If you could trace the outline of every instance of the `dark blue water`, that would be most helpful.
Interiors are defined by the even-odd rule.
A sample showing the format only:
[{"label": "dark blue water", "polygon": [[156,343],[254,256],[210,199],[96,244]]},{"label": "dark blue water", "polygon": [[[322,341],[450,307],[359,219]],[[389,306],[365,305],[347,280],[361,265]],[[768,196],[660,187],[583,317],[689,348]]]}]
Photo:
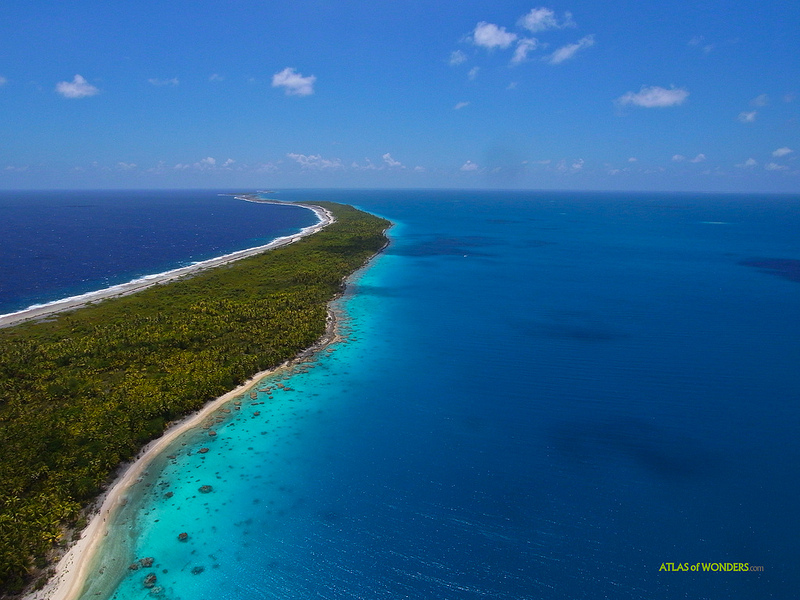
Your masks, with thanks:
[{"label": "dark blue water", "polygon": [[[341,303],[348,336],[305,368],[273,377],[258,386],[261,391],[279,381],[293,389],[258,392],[255,406],[246,393],[240,412],[233,409],[213,440],[199,430],[174,447],[176,457],[152,468],[110,535],[102,563],[122,579],[110,594],[119,599],[148,598],[141,572],[126,569],[133,557],[152,556],[164,598],[497,599],[751,599],[792,597],[800,584],[798,533],[800,386],[800,283],[796,277],[800,256],[800,197],[491,192],[286,192],[280,198],[350,202],[394,220],[391,247],[354,281]],[[727,563],[764,567],[758,572],[665,572],[661,563]],[[212,494],[197,493],[204,483],[215,487]],[[186,531],[190,541],[178,543],[176,534]]]},{"label": "dark blue water", "polygon": [[315,214],[303,208],[249,203],[211,191],[94,191],[0,192],[0,315],[33,305],[82,294],[243,249],[262,245],[277,237],[290,234],[316,222]]}]

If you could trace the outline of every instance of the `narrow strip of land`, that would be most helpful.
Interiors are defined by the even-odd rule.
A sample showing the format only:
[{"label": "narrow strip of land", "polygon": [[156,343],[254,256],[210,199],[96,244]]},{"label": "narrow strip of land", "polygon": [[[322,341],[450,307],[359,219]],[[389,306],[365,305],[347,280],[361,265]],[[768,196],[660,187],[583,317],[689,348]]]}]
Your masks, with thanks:
[{"label": "narrow strip of land", "polygon": [[4,484],[0,489],[0,588],[22,591],[25,584],[46,585],[47,561],[66,534],[62,526],[82,527],[81,509],[100,491],[121,463],[138,460],[91,510],[103,507],[78,546],[58,567],[55,581],[31,597],[73,600],[80,592],[95,563],[89,558],[108,531],[108,515],[118,503],[119,495],[147,463],[178,435],[204,418],[202,414],[174,427],[176,421],[198,409],[212,410],[247,388],[239,385],[315,348],[320,339],[330,339],[330,317],[326,334],[326,305],[342,292],[344,281],[385,246],[388,221],[344,205],[325,203],[326,217],[295,244],[296,234],[280,248],[189,276],[47,319],[0,329],[0,437],[5,444],[0,463]]},{"label": "narrow strip of land", "polygon": [[[150,287],[161,284],[217,267],[273,249],[288,245],[304,237],[319,231],[334,221],[333,215],[325,208],[313,205],[295,204],[313,211],[319,219],[318,223],[303,229],[295,234],[278,238],[265,245],[238,251],[183,267],[93,292],[34,307],[0,316],[0,327],[7,327],[28,321],[45,319],[55,314],[80,308],[89,304],[110,298],[126,296]],[[269,203],[269,201],[259,201],[250,196],[240,196],[242,200]]]},{"label": "narrow strip of land", "polygon": [[[243,384],[207,404],[200,410],[188,416],[172,426],[161,436],[144,447],[135,461],[126,466],[104,494],[96,502],[97,510],[93,514],[79,541],[74,544],[55,567],[55,574],[42,589],[25,596],[22,600],[76,600],[82,592],[95,556],[108,530],[111,515],[122,505],[128,488],[136,482],[153,459],[166,449],[180,436],[193,428],[200,426],[208,416],[225,404],[244,394],[265,377],[287,366],[290,361],[280,367],[260,372]],[[286,245],[320,230],[335,221],[331,212],[320,206],[302,205],[316,212],[320,223],[305,228],[297,234],[277,239],[266,245],[231,254],[166,273],[156,282],[147,282],[141,287],[131,287],[123,293],[106,294],[103,298],[121,296],[201,270],[218,266],[255,254]],[[326,335],[303,355],[307,355],[322,348],[334,339],[336,326],[335,314],[330,310]],[[82,305],[78,304],[52,312],[77,308]],[[248,197],[242,199],[261,202]]]}]

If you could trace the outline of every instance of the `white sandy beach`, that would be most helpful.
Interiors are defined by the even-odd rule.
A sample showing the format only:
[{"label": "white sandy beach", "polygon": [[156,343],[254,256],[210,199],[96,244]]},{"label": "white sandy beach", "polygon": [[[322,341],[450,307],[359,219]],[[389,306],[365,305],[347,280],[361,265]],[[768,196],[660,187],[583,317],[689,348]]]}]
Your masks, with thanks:
[{"label": "white sandy beach", "polygon": [[[0,315],[0,327],[6,327],[33,320],[44,319],[58,313],[73,310],[104,299],[125,296],[153,286],[175,280],[208,269],[220,266],[290,244],[325,227],[334,221],[332,214],[322,207],[302,204],[294,204],[312,210],[319,219],[318,223],[303,229],[294,235],[277,238],[268,244],[235,252],[193,264],[188,266],[141,278],[127,283],[33,307],[17,312]],[[243,200],[252,201],[247,197],[238,197]]]},{"label": "white sandy beach", "polygon": [[[159,438],[146,445],[135,461],[122,469],[120,474],[105,493],[99,497],[95,505],[100,509],[95,509],[80,539],[68,551],[55,567],[55,574],[42,589],[25,595],[22,600],[74,600],[79,597],[93,563],[93,559],[103,539],[107,534],[111,515],[122,503],[129,487],[136,483],[151,461],[183,433],[202,424],[205,419],[224,404],[244,394],[266,376],[290,365],[292,360],[277,368],[258,373],[241,386],[210,402],[199,411],[174,424]],[[306,228],[297,234],[277,239],[266,245],[245,250],[165,273],[142,282],[134,282],[99,292],[93,298],[67,299],[53,304],[2,316],[0,326],[7,326],[24,321],[45,317],[54,313],[74,309],[97,300],[131,294],[142,289],[269,250],[286,245],[318,231],[334,221],[333,214],[318,206],[302,205],[314,211],[321,221],[317,224]],[[321,341],[301,355],[302,358],[329,343],[335,335],[335,319],[333,313],[329,313],[327,332]]]}]

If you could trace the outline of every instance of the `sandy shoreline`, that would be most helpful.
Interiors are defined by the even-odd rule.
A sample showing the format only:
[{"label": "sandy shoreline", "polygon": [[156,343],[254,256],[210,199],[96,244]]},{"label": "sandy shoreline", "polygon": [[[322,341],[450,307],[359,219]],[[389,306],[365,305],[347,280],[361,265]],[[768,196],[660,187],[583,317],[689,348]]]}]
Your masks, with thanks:
[{"label": "sandy shoreline", "polygon": [[[111,514],[122,505],[128,488],[139,480],[143,472],[155,458],[182,434],[200,425],[215,411],[225,404],[245,394],[265,377],[284,369],[318,351],[336,338],[336,314],[329,309],[326,332],[322,339],[293,359],[276,368],[260,372],[238,387],[208,403],[201,409],[172,425],[158,438],[147,444],[133,462],[120,468],[120,472],[108,489],[96,499],[89,523],[76,543],[71,546],[55,567],[55,573],[42,589],[24,594],[22,600],[76,600],[83,589],[93,563],[93,559],[103,539],[107,535]],[[130,294],[145,288],[203,270],[221,265],[291,243],[320,230],[334,221],[333,215],[324,208],[310,205],[299,205],[314,210],[321,222],[304,229],[297,234],[277,239],[266,245],[245,250],[165,273],[158,277],[140,284],[132,283],[123,285],[123,292],[111,287],[90,299],[67,299],[54,304],[0,317],[0,326],[8,326],[24,321],[45,317],[55,313],[78,308],[91,301]]]},{"label": "sandy shoreline", "polygon": [[140,452],[135,461],[120,468],[120,473],[106,491],[97,499],[87,527],[83,530],[81,538],[69,549],[55,567],[55,573],[41,590],[31,592],[23,596],[21,600],[75,600],[80,596],[94,563],[94,558],[103,540],[108,534],[112,516],[115,510],[124,505],[127,490],[138,481],[151,462],[182,434],[203,424],[206,419],[225,404],[243,396],[264,378],[287,368],[324,348],[336,339],[336,316],[334,311],[329,310],[326,332],[319,341],[296,357],[275,368],[259,372],[243,384],[210,402],[201,409],[170,426],[162,436],[150,442]]},{"label": "sandy shoreline", "polygon": [[[268,244],[235,252],[196,263],[192,265],[141,278],[127,283],[33,307],[21,311],[0,315],[0,327],[6,327],[33,320],[45,319],[55,314],[76,309],[101,300],[129,295],[150,287],[168,282],[212,268],[220,266],[290,244],[306,236],[317,232],[334,221],[332,214],[322,207],[299,203],[293,204],[313,211],[319,219],[318,223],[305,228],[293,235],[277,238]],[[236,196],[241,200],[264,203],[288,204],[281,202],[273,202],[255,199],[255,196]]]}]

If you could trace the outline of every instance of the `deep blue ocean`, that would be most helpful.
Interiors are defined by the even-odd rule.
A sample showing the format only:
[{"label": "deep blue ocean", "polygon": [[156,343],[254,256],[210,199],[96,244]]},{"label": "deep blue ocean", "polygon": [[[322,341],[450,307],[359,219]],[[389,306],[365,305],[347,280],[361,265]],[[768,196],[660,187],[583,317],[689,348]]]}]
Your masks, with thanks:
[{"label": "deep blue ocean", "polygon": [[277,237],[290,234],[316,222],[316,217],[306,209],[285,206],[263,205],[237,200],[232,195],[221,196],[219,191],[98,191],[0,192],[0,314],[21,310],[30,306],[78,295],[180,267],[235,251],[264,244]]},{"label": "deep blue ocean", "polygon": [[[460,191],[295,191],[275,195],[282,200],[332,200],[351,204],[393,220],[390,247],[355,277],[337,305],[346,337],[304,364],[266,379],[219,418],[213,439],[202,428],[188,434],[152,465],[111,528],[84,598],[201,600],[322,599],[758,599],[795,597],[799,588],[800,473],[800,196]],[[704,571],[698,563],[746,563],[757,571]],[[127,569],[134,559],[151,556],[152,568]],[[142,579],[151,572],[158,577],[154,588],[145,588]],[[72,255],[73,237],[57,254]]]}]

